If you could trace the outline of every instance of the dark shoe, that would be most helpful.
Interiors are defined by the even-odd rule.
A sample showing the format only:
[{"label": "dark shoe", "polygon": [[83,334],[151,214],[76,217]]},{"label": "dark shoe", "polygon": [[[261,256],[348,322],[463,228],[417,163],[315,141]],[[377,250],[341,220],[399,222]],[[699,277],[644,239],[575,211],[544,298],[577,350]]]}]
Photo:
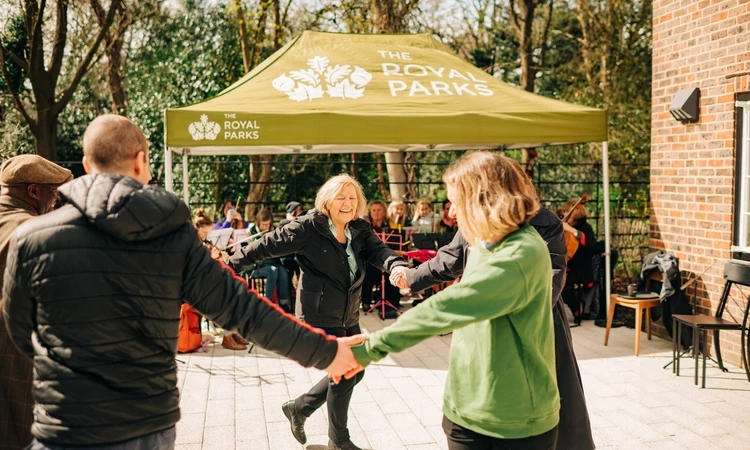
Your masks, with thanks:
[{"label": "dark shoe", "polygon": [[294,404],[294,400],[290,400],[282,405],[282,410],[287,419],[290,421],[291,431],[296,440],[301,444],[305,444],[307,440],[304,428],[304,424],[307,417],[301,414],[297,413]]},{"label": "dark shoe", "polygon": [[335,444],[333,441],[329,439],[328,446],[328,450],[362,450],[362,449],[358,447],[350,441],[346,441],[346,442],[340,445]]}]

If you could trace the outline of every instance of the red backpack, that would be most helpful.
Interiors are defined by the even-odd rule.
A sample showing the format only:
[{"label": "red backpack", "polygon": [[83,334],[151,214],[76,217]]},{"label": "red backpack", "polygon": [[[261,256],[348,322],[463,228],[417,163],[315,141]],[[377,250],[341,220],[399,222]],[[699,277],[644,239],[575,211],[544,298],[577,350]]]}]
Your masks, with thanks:
[{"label": "red backpack", "polygon": [[184,353],[191,352],[201,347],[202,337],[200,324],[201,316],[189,304],[183,304],[181,308],[180,321],[178,339],[178,353]]}]

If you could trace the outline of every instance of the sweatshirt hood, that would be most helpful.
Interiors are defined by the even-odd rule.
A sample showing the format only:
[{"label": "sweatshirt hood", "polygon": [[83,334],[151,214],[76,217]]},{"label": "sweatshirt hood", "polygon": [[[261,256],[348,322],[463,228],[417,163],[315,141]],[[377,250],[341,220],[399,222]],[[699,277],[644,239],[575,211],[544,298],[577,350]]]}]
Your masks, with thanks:
[{"label": "sweatshirt hood", "polygon": [[95,226],[105,233],[126,241],[142,241],[152,239],[170,233],[183,226],[190,218],[189,208],[179,198],[160,187],[143,185],[135,179],[118,174],[94,174],[78,178],[60,187],[59,192],[64,203],[69,204],[76,208]]}]

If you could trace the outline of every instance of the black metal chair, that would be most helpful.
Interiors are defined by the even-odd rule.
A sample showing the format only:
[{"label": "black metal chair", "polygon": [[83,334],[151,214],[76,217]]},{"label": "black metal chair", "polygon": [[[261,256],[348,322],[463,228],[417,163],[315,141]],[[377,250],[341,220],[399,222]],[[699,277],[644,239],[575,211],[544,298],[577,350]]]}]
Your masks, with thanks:
[{"label": "black metal chair", "polygon": [[703,336],[704,347],[702,353],[702,388],[705,388],[708,330],[713,331],[717,363],[722,371],[728,371],[723,364],[720,347],[720,331],[724,330],[731,331],[741,331],[742,335],[741,356],[748,377],[750,381],[750,367],[748,367],[747,345],[748,327],[747,329],[748,309],[750,305],[750,301],[746,301],[746,307],[742,322],[737,322],[723,318],[732,285],[750,286],[750,264],[735,261],[731,261],[725,264],[724,271],[725,284],[714,316],[696,315],[673,315],[673,371],[678,377],[680,369],[679,344],[681,340],[681,331],[683,325],[694,329],[693,338],[693,350],[695,362],[695,368],[694,383],[698,386],[698,356],[700,349],[700,336]]}]

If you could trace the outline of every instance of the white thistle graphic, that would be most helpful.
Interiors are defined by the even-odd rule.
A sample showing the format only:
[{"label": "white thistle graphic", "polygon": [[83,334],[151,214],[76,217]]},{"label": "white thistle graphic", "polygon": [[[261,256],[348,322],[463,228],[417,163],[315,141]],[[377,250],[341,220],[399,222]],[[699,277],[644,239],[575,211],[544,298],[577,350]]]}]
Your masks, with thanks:
[{"label": "white thistle graphic", "polygon": [[[276,89],[287,94],[291,100],[301,101],[306,100],[310,101],[324,96],[324,92],[333,98],[356,99],[364,96],[364,88],[372,79],[372,75],[361,67],[347,65],[330,65],[330,60],[323,56],[316,56],[307,61],[308,69],[295,70],[279,76],[272,81],[272,86]],[[322,86],[325,82],[325,92]]]},{"label": "white thistle graphic", "polygon": [[210,140],[215,140],[221,130],[219,124],[215,122],[209,121],[207,115],[202,114],[199,122],[194,122],[189,125],[188,130],[194,140],[201,140],[205,139]]}]

